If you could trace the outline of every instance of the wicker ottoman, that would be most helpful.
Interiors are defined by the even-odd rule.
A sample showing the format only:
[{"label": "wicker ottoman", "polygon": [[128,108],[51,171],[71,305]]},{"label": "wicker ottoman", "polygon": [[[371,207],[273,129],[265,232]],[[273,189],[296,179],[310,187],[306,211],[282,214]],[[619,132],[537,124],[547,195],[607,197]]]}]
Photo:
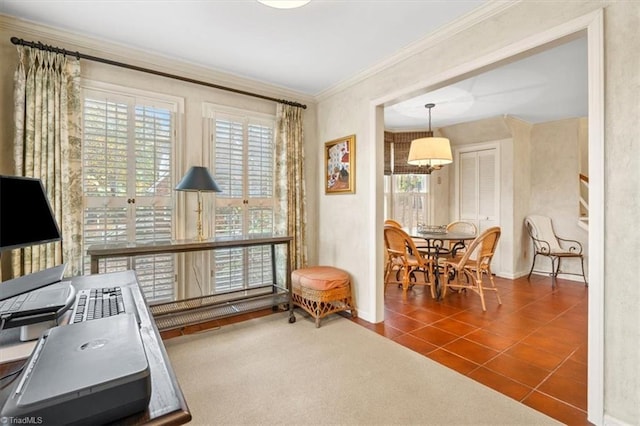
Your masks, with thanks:
[{"label": "wicker ottoman", "polygon": [[346,271],[330,266],[313,266],[292,271],[292,292],[293,304],[303,309],[315,318],[316,328],[320,326],[320,319],[332,313],[349,310],[353,318],[357,318],[357,312],[352,297],[351,284],[349,275]]}]

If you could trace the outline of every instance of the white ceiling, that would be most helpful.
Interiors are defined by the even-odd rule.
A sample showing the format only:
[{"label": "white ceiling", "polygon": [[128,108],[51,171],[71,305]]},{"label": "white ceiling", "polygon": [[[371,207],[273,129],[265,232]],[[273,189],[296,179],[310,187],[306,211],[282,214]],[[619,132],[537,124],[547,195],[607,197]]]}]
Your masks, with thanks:
[{"label": "white ceiling", "polygon": [[[226,72],[289,89],[307,95],[315,96],[383,62],[399,51],[488,4],[487,0],[313,0],[302,8],[285,10],[270,8],[253,0],[134,0],[0,0],[0,13],[132,47],[219,71]],[[425,128],[428,122],[424,103],[433,102],[437,104],[432,113],[433,128],[503,114],[510,114],[531,122],[586,115],[586,41],[582,39],[414,99],[385,109],[385,125],[391,129]]]}]

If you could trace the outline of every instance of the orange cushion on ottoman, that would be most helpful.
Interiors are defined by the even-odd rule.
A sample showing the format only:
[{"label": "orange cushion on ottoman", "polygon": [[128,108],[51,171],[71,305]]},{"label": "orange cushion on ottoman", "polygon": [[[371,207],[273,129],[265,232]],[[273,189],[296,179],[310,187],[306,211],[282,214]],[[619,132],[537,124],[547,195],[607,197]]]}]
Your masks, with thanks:
[{"label": "orange cushion on ottoman", "polygon": [[293,286],[301,286],[317,290],[328,290],[348,286],[350,283],[350,278],[348,273],[340,269],[329,266],[315,266],[294,270],[292,273],[292,282]]},{"label": "orange cushion on ottoman", "polygon": [[320,327],[320,319],[332,313],[349,310],[353,318],[357,318],[357,312],[352,298],[350,276],[346,271],[330,266],[312,266],[291,271],[292,299],[293,304],[303,309],[315,318],[316,327]]}]

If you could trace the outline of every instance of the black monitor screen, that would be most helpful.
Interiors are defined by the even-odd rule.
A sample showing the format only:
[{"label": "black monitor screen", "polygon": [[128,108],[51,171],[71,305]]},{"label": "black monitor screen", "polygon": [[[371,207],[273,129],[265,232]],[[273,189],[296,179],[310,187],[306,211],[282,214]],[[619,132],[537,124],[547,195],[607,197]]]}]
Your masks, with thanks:
[{"label": "black monitor screen", "polygon": [[43,186],[39,179],[15,176],[0,176],[0,251],[18,248],[60,240],[61,235]]}]

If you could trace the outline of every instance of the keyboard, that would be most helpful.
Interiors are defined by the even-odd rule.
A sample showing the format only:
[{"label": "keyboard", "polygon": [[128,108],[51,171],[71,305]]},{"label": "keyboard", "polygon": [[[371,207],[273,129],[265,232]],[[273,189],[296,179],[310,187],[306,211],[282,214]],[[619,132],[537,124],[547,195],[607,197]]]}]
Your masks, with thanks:
[{"label": "keyboard", "polygon": [[75,323],[97,319],[127,313],[127,309],[123,295],[123,289],[117,286],[115,287],[109,287],[86,289],[77,291],[75,306],[69,323]]}]

